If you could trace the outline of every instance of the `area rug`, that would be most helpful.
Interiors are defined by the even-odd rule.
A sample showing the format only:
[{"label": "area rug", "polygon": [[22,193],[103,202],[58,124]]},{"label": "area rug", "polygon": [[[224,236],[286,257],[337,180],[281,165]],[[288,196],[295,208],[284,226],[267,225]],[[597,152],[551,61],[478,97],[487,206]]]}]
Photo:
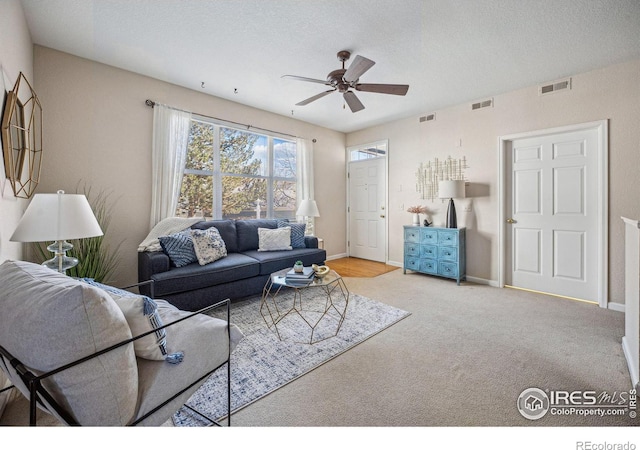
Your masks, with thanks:
[{"label": "area rug", "polygon": [[[282,331],[283,341],[269,328],[260,312],[260,297],[232,303],[231,308],[231,322],[236,324],[246,335],[232,354],[231,367],[232,414],[336,357],[410,315],[410,313],[356,294],[350,294],[343,321],[336,335],[337,322],[332,311],[319,323],[313,333],[326,339],[313,344],[298,342],[308,340],[311,330],[309,326],[292,316],[281,321],[278,328]],[[219,421],[227,416],[226,382],[227,378],[226,366],[214,373],[196,392],[186,404]],[[210,424],[190,410],[183,407],[172,417],[175,426],[202,426]],[[326,303],[326,297],[305,300],[303,308],[313,310],[313,301],[322,308]],[[333,299],[337,310],[344,311],[344,299]],[[279,304],[293,301],[293,296],[288,294],[279,298]]]}]

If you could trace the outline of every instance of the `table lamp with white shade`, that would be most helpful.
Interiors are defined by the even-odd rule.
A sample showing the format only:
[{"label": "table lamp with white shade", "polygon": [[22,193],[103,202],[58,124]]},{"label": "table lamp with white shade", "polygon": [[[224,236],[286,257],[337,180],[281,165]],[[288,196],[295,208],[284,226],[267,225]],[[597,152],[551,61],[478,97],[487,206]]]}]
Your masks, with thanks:
[{"label": "table lamp with white shade", "polygon": [[74,247],[65,240],[70,239],[77,239],[102,236],[102,231],[86,197],[81,194],[66,194],[61,190],[54,194],[37,194],[33,197],[9,241],[18,242],[33,242],[56,241],[46,248],[56,254],[53,258],[42,264],[62,273],[78,264],[78,258],[66,256],[66,252]]},{"label": "table lamp with white shade", "polygon": [[455,206],[453,199],[456,198],[465,198],[465,180],[443,180],[439,182],[438,189],[438,196],[442,199],[450,199],[447,212],[446,228],[457,228],[457,220]]},{"label": "table lamp with white shade", "polygon": [[296,213],[297,216],[304,216],[306,219],[305,235],[312,236],[314,232],[313,217],[318,217],[320,216],[318,208],[315,200],[306,199],[302,201]]}]

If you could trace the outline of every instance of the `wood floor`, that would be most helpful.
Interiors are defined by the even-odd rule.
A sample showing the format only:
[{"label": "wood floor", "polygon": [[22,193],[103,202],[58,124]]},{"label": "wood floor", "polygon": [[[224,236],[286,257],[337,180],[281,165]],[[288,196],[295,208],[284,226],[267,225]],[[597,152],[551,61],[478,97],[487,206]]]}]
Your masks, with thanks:
[{"label": "wood floor", "polygon": [[357,258],[349,257],[327,261],[326,263],[330,268],[334,270],[343,277],[374,277],[398,269],[398,267],[388,265],[384,263]]}]

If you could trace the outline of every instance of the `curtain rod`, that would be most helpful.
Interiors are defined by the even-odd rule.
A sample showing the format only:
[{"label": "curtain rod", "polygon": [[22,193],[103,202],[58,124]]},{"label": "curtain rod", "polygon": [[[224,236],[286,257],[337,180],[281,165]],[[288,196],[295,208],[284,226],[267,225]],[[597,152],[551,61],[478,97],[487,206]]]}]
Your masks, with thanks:
[{"label": "curtain rod", "polygon": [[[194,114],[211,119],[217,120],[223,122],[240,126],[245,127],[249,130],[250,129],[254,129],[263,131],[271,133],[275,133],[280,135],[287,136],[295,138],[299,138],[299,136],[292,135],[287,133],[283,133],[278,131],[271,130],[253,126],[252,125],[240,123],[207,115],[198,113],[193,113]],[[145,102],[146,105],[153,108],[157,102],[147,99]],[[192,113],[192,112],[183,110],[176,108],[170,107],[173,109],[179,110],[179,111]],[[311,142],[316,143],[315,137]]]}]

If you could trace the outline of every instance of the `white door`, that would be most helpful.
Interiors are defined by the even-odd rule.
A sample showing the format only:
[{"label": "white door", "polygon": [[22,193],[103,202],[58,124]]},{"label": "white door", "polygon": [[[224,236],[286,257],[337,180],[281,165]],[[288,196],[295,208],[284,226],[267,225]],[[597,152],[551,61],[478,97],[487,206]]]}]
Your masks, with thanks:
[{"label": "white door", "polygon": [[382,262],[386,262],[386,187],[385,158],[381,157],[349,162],[349,227],[348,250],[350,256]]},{"label": "white door", "polygon": [[505,210],[506,218],[505,231],[506,285],[596,302],[599,302],[600,238],[601,212],[598,207],[599,185],[599,138],[597,128],[541,136],[513,139],[506,148],[505,175]]}]

